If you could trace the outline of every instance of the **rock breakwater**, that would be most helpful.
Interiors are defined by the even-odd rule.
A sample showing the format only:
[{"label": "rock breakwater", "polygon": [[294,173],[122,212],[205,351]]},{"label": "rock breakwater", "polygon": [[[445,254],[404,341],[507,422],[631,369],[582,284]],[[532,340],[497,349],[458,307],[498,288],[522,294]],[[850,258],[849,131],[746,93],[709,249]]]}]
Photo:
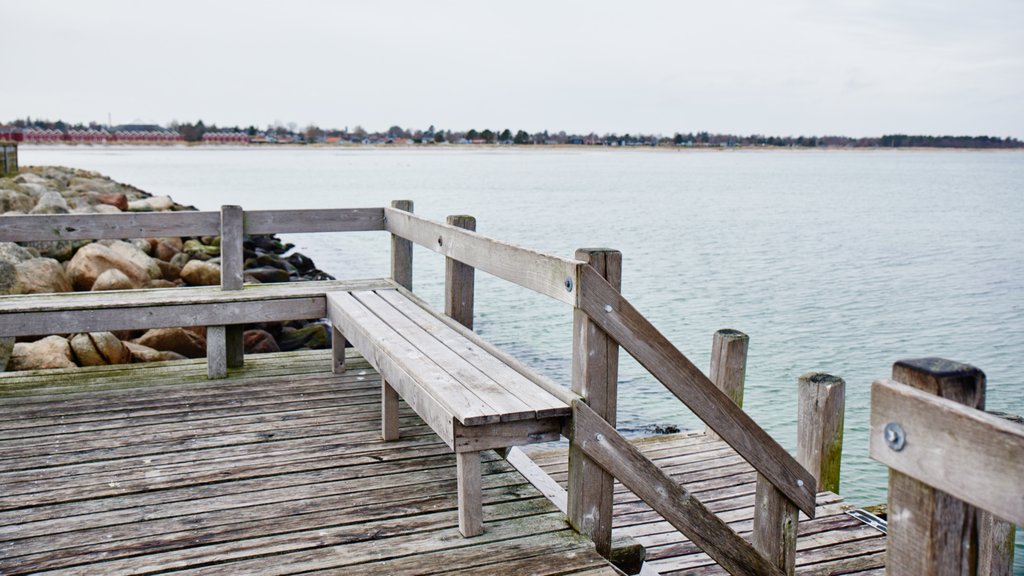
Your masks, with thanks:
[{"label": "rock breakwater", "polygon": [[[0,242],[0,295],[196,286],[220,284],[220,237],[168,237],[89,241]],[[75,367],[205,357],[206,328],[196,327],[76,334],[56,334],[25,338],[0,338],[0,371]],[[176,203],[169,196],[156,196],[93,172],[61,167],[25,167],[14,177],[0,178],[0,215],[183,211],[196,209]],[[273,235],[244,237],[244,278],[247,283],[285,282],[332,279],[309,259]],[[246,325],[244,337],[246,354],[330,347],[330,329],[321,322],[297,321]]]}]

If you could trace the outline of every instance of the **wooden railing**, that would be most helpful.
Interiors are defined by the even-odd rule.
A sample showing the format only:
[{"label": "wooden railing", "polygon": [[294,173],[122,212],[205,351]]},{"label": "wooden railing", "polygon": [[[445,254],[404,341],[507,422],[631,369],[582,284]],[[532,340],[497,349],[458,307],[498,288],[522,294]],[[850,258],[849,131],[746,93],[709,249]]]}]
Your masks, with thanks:
[{"label": "wooden railing", "polygon": [[870,456],[890,468],[889,482],[887,566],[889,575],[947,574],[1010,575],[1013,570],[1014,525],[1024,525],[1024,425],[984,412],[986,376],[976,367],[935,358],[901,361],[894,365],[891,380],[879,380],[872,384]]},{"label": "wooden railing", "polygon": [[[221,235],[223,290],[242,289],[242,239],[244,234],[385,230],[392,234],[392,279],[402,286],[412,288],[412,246],[413,242],[448,257],[445,293],[446,313],[465,325],[472,326],[472,277],[475,268],[574,306],[572,392],[547,384],[574,407],[573,422],[565,430],[570,439],[568,516],[574,527],[591,537],[602,553],[610,552],[613,481],[616,477],[724,567],[736,574],[792,574],[798,509],[813,518],[815,511],[816,478],[799,464],[624,298],[619,290],[622,255],[613,250],[579,250],[575,259],[561,258],[494,240],[473,231],[474,221],[467,217],[452,217],[447,224],[413,215],[410,201],[398,201],[388,208],[327,210],[242,211],[240,207],[226,206],[219,212],[181,212],[145,214],[22,216],[6,219],[0,230],[0,240],[51,240]],[[758,471],[753,544],[744,540],[614,430],[619,346],[639,362]],[[222,355],[223,372],[211,370],[212,378],[241,363],[241,325],[211,327],[209,355]]]},{"label": "wooden railing", "polygon": [[[573,261],[502,243],[451,224],[444,224],[414,215],[411,203],[401,203],[385,209],[385,229],[393,234],[393,276],[411,281],[411,243],[416,243],[464,265],[481,270],[574,306],[572,391],[578,395],[570,427],[568,516],[574,527],[590,536],[603,554],[610,552],[613,480],[617,478],[726,569],[735,574],[780,574],[793,573],[798,510],[813,518],[815,513],[816,479],[763,430],[620,294],[621,255],[615,250],[580,250]],[[753,544],[747,542],[636,449],[615,430],[618,349],[620,345],[758,471]],[[446,282],[446,302],[451,302],[460,288],[450,276]]]}]

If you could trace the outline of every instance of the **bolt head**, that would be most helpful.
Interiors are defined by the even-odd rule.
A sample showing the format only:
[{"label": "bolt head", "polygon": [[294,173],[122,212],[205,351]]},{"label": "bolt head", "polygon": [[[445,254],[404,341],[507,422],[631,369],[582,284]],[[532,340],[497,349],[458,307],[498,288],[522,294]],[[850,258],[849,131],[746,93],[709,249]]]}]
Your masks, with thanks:
[{"label": "bolt head", "polygon": [[894,451],[901,451],[905,445],[905,433],[901,425],[895,422],[891,422],[886,424],[884,429],[883,436],[888,447]]}]

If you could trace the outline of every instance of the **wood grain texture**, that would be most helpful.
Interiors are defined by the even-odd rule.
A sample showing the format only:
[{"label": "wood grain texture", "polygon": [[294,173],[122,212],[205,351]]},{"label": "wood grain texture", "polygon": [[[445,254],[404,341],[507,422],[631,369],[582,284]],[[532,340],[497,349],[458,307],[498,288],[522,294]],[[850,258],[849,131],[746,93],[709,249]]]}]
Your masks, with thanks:
[{"label": "wood grain texture", "polygon": [[102,214],[21,215],[0,217],[0,240],[13,242],[30,241],[142,238],[176,236],[214,236],[220,233],[220,213],[214,212],[181,211],[173,212]]},{"label": "wood grain texture", "polygon": [[723,439],[767,478],[803,512],[813,519],[816,485],[814,477],[722,392],[612,286],[591,268],[581,268],[580,307],[599,326],[613,338],[642,365]]},{"label": "wood grain texture", "polygon": [[[221,207],[221,265],[221,289],[227,291],[243,289],[243,221],[244,215],[241,206],[226,205]],[[244,364],[244,344],[243,340],[244,324],[227,325],[223,335],[226,367],[216,371],[226,373],[228,368],[238,368]]]},{"label": "wood grain texture", "polygon": [[[749,344],[749,336],[737,330],[729,329],[722,329],[715,332],[713,339],[709,379],[739,407],[742,408],[743,402],[747,355]],[[710,437],[718,438],[710,427],[705,427],[705,433]]]},{"label": "wood grain texture", "polygon": [[399,439],[400,435],[399,428],[399,396],[397,392],[386,380],[382,380],[381,391],[381,425],[382,439],[386,441],[391,441]]},{"label": "wood grain texture", "polygon": [[385,212],[387,230],[398,237],[406,239],[475,268],[566,303],[575,305],[578,268],[581,264],[577,261],[558,257],[495,240],[480,234],[424,218],[393,208],[387,208]]},{"label": "wood grain texture", "polygon": [[245,233],[250,234],[273,234],[366,231],[383,230],[384,210],[379,207],[373,208],[284,210],[259,210],[247,211],[245,217]]},{"label": "wood grain texture", "polygon": [[388,279],[373,280],[301,282],[257,285],[248,285],[237,291],[222,291],[219,286],[185,287],[171,290],[158,289],[8,296],[0,296],[0,335],[24,335],[85,332],[184,326],[199,326],[322,318],[326,316],[325,292],[335,290],[394,287]]},{"label": "wood grain texture", "polygon": [[[890,468],[888,503],[888,558],[887,573],[893,576],[920,574],[955,575],[975,573],[978,547],[977,509],[921,480]],[[893,380],[907,385],[896,389],[906,393],[909,386],[929,395],[935,395],[980,410],[984,408],[985,378],[981,371],[971,366],[937,358],[924,358],[895,362],[892,372]],[[904,424],[905,415],[897,414],[897,420],[882,421],[885,402],[875,402],[873,397],[871,418],[870,453],[875,459],[889,450],[882,436],[886,424],[891,421]],[[925,440],[919,430],[908,441],[903,451],[913,450],[912,445]],[[890,392],[893,387],[872,385],[872,394]],[[987,476],[993,469],[967,468],[972,471],[983,470]]]},{"label": "wood grain texture", "polygon": [[346,370],[346,348],[347,342],[343,333],[339,330],[337,326],[332,326],[332,372],[336,374],[343,374]]},{"label": "wood grain texture", "polygon": [[[475,272],[472,267],[447,256],[446,261],[445,284],[445,314],[469,329],[473,330],[475,277]],[[446,221],[448,225],[471,231],[476,231],[476,219],[468,215],[449,215]]]},{"label": "wood grain texture", "polygon": [[573,440],[577,447],[631,490],[732,574],[756,576],[782,576],[783,572],[765,558],[674,480],[662,471],[601,418],[582,402],[574,402]]},{"label": "wood grain texture", "polygon": [[[574,309],[573,323],[572,390],[583,398],[590,408],[614,428],[617,409],[618,344],[594,323],[582,310]],[[568,461],[569,469],[568,490],[569,520],[573,527],[593,540],[600,554],[610,555],[612,535],[612,497],[614,482],[612,475],[592,461],[584,452],[571,444]],[[575,255],[578,260],[585,262],[618,290],[621,286],[621,252],[607,249],[579,249]]]},{"label": "wood grain texture", "polygon": [[795,568],[798,521],[798,509],[762,475],[758,473],[751,542],[754,548],[784,573],[788,575],[794,574]]},{"label": "wood grain texture", "polygon": [[819,489],[839,493],[845,409],[845,383],[841,378],[823,373],[807,373],[798,378],[797,461],[817,478]]},{"label": "wood grain texture", "polygon": [[480,452],[460,452],[456,454],[457,464],[459,531],[465,537],[477,536],[483,533],[483,523]]},{"label": "wood grain texture", "polygon": [[208,378],[213,379],[217,379],[226,378],[228,373],[228,357],[226,331],[226,326],[222,325],[207,326],[206,346],[208,373]]},{"label": "wood grain texture", "polygon": [[[928,485],[958,499],[964,500],[1017,524],[1024,524],[1024,490],[1020,484],[1024,474],[1024,426],[896,382],[880,380],[872,384],[872,400],[870,454],[872,458],[903,474],[926,481]],[[884,427],[891,422],[899,423],[905,432],[906,443],[902,450],[896,452],[887,445],[884,436]]]},{"label": "wood grain texture", "polygon": [[[413,246],[410,240],[394,232],[394,230],[388,229],[392,233],[391,240],[391,278],[399,285],[411,291],[413,274]],[[391,211],[385,211],[385,224],[391,219],[396,218],[395,214],[402,213],[411,213],[413,209],[413,202],[409,200],[396,200],[391,203]]]}]

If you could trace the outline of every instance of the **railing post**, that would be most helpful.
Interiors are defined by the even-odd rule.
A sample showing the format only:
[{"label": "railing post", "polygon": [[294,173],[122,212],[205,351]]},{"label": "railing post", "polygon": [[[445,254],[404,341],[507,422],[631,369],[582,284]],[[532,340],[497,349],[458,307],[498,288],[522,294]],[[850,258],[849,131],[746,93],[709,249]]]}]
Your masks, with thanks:
[{"label": "railing post", "polygon": [[[588,318],[586,313],[577,308],[574,312],[573,329],[572,390],[584,398],[589,407],[613,427],[616,422],[618,354],[618,344]],[[611,550],[613,477],[588,458],[570,437],[568,489],[568,518],[573,527],[593,540],[599,553],[607,557]],[[609,249],[581,249],[576,251],[576,259],[586,262],[618,290],[621,286],[621,252]]]},{"label": "railing post", "polygon": [[[445,295],[445,314],[471,330],[473,329],[475,272],[474,268],[457,260],[450,258],[446,258]],[[476,220],[473,216],[465,215],[449,215],[447,219],[447,224],[471,231],[476,231]]]},{"label": "railing post", "polygon": [[809,373],[801,376],[798,381],[797,461],[816,477],[819,491],[839,492],[845,404],[845,381],[841,378],[823,373]]},{"label": "railing post", "polygon": [[[786,574],[792,575],[795,571],[796,545],[799,509],[764,476],[759,473],[757,475],[752,543],[755,549]],[[812,474],[816,473],[811,469]]]},{"label": "railing post", "polygon": [[[413,267],[413,243],[392,233],[391,238],[391,277],[395,282],[411,291],[412,287]],[[392,208],[409,212],[413,212],[413,202],[409,200],[396,200],[391,203]]]},{"label": "railing post", "polygon": [[[908,475],[890,469],[888,503],[887,576],[926,574],[974,574],[979,552],[977,509]],[[925,358],[895,362],[892,371],[893,380],[983,411],[985,401],[985,374],[972,366],[938,358]]]},{"label": "railing post", "polygon": [[[241,290],[243,286],[243,238],[244,230],[243,211],[240,206],[224,205],[221,209],[221,242],[220,246],[221,262],[221,290]],[[225,326],[208,326],[207,331],[208,378],[213,379],[226,377],[228,368],[241,367],[244,361],[243,334],[244,324]]]},{"label": "railing post", "polygon": [[[743,401],[746,365],[749,337],[740,331],[731,329],[721,329],[714,333],[709,377],[711,381],[731,399],[737,406],[742,407]],[[704,432],[708,438],[722,439],[707,425]]]}]

